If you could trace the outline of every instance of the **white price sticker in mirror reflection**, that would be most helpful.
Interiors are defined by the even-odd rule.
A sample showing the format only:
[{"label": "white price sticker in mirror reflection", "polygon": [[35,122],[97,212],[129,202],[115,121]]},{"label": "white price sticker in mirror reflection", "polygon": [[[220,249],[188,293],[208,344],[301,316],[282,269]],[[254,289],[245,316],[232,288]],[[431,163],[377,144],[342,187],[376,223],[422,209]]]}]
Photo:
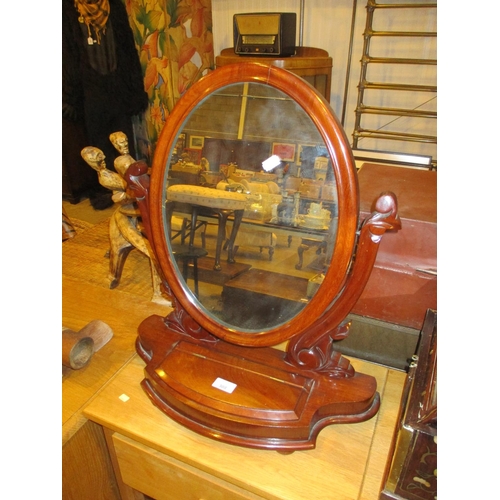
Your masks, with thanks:
[{"label": "white price sticker in mirror reflection", "polygon": [[230,394],[233,392],[237,385],[231,382],[225,380],[221,378],[217,378],[213,383],[211,386]]}]

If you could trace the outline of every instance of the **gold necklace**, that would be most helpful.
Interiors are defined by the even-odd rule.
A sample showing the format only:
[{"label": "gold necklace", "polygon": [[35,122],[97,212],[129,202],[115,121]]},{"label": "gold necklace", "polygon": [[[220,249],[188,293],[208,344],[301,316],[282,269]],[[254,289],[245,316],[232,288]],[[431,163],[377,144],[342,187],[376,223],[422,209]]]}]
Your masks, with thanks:
[{"label": "gold necklace", "polygon": [[[78,19],[80,23],[84,23],[87,25],[88,33],[88,37],[87,41],[89,45],[96,43],[100,44],[101,36],[101,32],[105,34],[106,25],[109,15],[110,9],[109,4],[109,0],[98,0],[93,3],[90,3],[84,0],[75,0],[75,6],[78,11],[79,15]],[[95,32],[96,38],[95,40],[92,35],[91,25]]]}]

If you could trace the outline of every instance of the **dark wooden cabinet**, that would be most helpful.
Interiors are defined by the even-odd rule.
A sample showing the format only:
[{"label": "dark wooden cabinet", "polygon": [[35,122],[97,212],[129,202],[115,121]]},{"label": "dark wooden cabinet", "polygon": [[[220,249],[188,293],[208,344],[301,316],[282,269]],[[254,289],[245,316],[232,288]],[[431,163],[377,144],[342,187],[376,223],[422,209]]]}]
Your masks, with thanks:
[{"label": "dark wooden cabinet", "polygon": [[267,56],[241,56],[235,53],[233,47],[222,50],[220,55],[216,57],[216,67],[221,67],[230,64],[245,62],[256,62],[266,64],[270,64],[287,70],[303,78],[320,92],[328,102],[330,101],[331,87],[332,59],[325,50],[311,47],[296,47],[296,54],[292,56],[288,57],[275,58]]},{"label": "dark wooden cabinet", "polygon": [[402,399],[400,422],[393,439],[392,451],[388,462],[380,500],[434,500],[437,496],[437,313],[429,308],[424,322],[418,351],[410,368]]}]

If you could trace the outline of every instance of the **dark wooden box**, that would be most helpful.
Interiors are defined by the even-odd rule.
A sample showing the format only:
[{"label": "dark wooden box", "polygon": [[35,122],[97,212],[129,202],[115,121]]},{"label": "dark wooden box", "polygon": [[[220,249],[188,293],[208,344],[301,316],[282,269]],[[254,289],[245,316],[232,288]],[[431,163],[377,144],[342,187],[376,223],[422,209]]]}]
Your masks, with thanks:
[{"label": "dark wooden box", "polygon": [[374,203],[382,191],[392,191],[397,195],[399,213],[402,223],[402,229],[396,232],[387,232],[382,239],[374,268],[365,289],[351,313],[419,330],[428,308],[437,309],[437,173],[433,171],[383,165],[364,163],[358,173],[360,193],[360,221],[371,213]]},{"label": "dark wooden box", "polygon": [[437,496],[437,327],[437,313],[430,309],[426,315],[422,331],[418,351],[410,368],[403,393],[399,423],[394,436],[380,495],[380,500],[434,500]]}]

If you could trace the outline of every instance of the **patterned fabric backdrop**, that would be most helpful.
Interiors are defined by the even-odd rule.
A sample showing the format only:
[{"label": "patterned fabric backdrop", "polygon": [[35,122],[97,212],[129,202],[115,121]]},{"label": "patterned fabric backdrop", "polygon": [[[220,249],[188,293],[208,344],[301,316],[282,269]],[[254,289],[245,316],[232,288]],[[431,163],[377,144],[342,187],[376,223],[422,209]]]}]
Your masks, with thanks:
[{"label": "patterned fabric backdrop", "polygon": [[155,146],[166,119],[175,104],[184,91],[202,76],[214,68],[214,58],[212,28],[212,15],[211,0],[124,0],[133,32],[143,71],[145,86],[149,99],[149,106],[143,118],[136,120],[134,124],[139,158],[144,159],[151,164]]}]

